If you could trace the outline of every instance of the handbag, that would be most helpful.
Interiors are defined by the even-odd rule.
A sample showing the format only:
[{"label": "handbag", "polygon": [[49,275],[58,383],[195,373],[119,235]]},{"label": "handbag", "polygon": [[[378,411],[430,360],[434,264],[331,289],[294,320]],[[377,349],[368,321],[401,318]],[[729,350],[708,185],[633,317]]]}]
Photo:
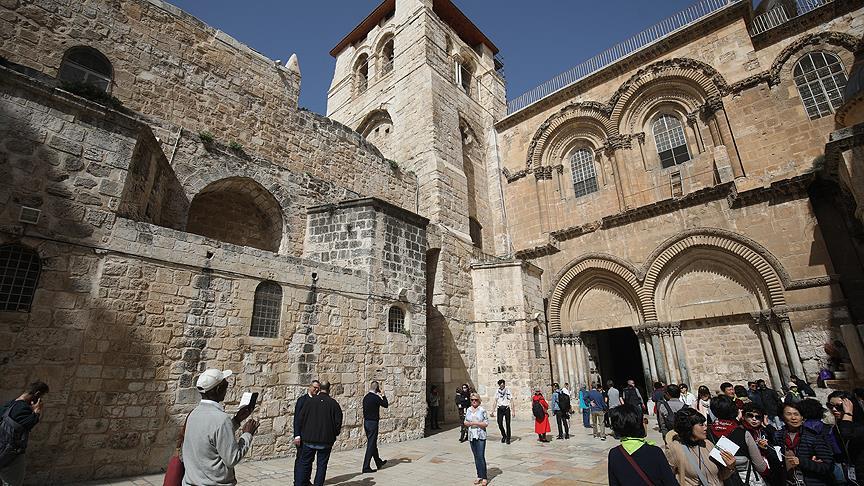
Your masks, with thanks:
[{"label": "handbag", "polygon": [[169,460],[163,482],[163,486],[182,486],[183,479],[185,474],[185,467],[182,461],[182,446],[185,436],[185,432],[190,412],[179,431],[175,452]]},{"label": "handbag", "polygon": [[620,450],[620,451],[624,456],[633,468],[645,483],[649,486],[653,486],[654,484],[647,476],[641,468],[630,455],[626,451],[622,445],[617,446]]}]

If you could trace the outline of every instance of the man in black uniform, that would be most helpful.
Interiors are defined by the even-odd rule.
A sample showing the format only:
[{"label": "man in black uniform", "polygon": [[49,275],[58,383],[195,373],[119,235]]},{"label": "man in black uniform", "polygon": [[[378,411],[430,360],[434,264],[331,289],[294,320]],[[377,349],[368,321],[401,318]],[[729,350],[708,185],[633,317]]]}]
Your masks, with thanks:
[{"label": "man in black uniform", "polygon": [[[293,441],[296,448],[296,453],[294,466],[294,470],[297,471],[300,461],[302,446],[299,434],[299,419],[302,408],[308,400],[318,394],[320,387],[320,382],[317,380],[313,380],[308,388],[308,391],[298,398],[295,408],[293,421],[294,437]],[[295,486],[308,486],[306,485],[298,485],[295,481]]]},{"label": "man in black uniform", "polygon": [[298,436],[299,434],[302,444],[301,456],[299,466],[295,471],[295,484],[307,484],[310,480],[313,460],[317,462],[314,486],[323,486],[326,479],[327,468],[333,445],[341,430],[343,419],[343,413],[339,404],[329,396],[331,385],[327,380],[320,382],[320,389],[317,395],[309,398],[300,411]]},{"label": "man in black uniform", "polygon": [[380,459],[377,445],[377,441],[379,429],[380,413],[380,407],[388,408],[389,404],[387,398],[380,388],[380,383],[372,380],[369,391],[365,396],[362,403],[364,422],[364,429],[367,439],[367,445],[362,470],[363,473],[371,473],[376,471],[370,468],[371,460],[374,458],[378,470],[388,461]]}]

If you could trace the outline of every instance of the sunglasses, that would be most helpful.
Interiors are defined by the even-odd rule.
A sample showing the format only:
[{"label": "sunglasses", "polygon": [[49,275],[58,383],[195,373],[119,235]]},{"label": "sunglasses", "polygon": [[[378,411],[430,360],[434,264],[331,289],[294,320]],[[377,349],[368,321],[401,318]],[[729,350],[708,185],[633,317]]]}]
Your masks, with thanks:
[{"label": "sunglasses", "polygon": [[469,401],[480,401],[480,399],[472,399]]},{"label": "sunglasses", "polygon": [[838,404],[827,403],[828,408],[831,409],[838,411],[843,411],[843,405],[842,403]]},{"label": "sunglasses", "polygon": [[744,415],[749,419],[754,419],[759,420],[763,419],[763,415],[759,414],[752,413],[748,413]]}]

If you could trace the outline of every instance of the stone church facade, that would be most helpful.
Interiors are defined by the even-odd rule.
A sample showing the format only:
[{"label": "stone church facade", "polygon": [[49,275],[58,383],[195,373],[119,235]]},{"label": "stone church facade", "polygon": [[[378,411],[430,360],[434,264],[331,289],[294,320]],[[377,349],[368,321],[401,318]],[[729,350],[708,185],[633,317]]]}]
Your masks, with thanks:
[{"label": "stone church facade", "polygon": [[527,410],[531,387],[629,377],[697,384],[765,377],[778,387],[791,373],[810,378],[829,361],[827,342],[849,350],[839,358],[850,378],[864,371],[864,358],[856,325],[862,321],[862,122],[860,50],[864,19],[860,2],[834,0],[808,12],[770,5],[754,12],[747,1],[706,0],[694,20],[602,65],[548,93],[508,101],[497,47],[449,0],[386,0],[332,49],[336,65],[325,118],[298,107],[301,75],[299,60],[273,61],[161,0],[35,1],[0,4],[0,391],[13,397],[24,383],[41,378],[52,386],[47,415],[32,436],[31,449],[45,467],[31,469],[34,484],[158,472],[171,453],[178,426],[198,400],[193,378],[206,367],[231,368],[237,375],[228,408],[249,388],[262,393],[255,458],[293,454],[291,422],[295,400],[312,378],[328,379],[347,414],[340,449],[363,444],[359,401],[369,380],[380,379],[395,403],[382,422],[382,441],[407,440],[423,436],[427,387],[439,386],[445,419],[456,418],[451,397],[459,384],[468,382],[489,400],[498,378],[507,378],[520,409]]}]

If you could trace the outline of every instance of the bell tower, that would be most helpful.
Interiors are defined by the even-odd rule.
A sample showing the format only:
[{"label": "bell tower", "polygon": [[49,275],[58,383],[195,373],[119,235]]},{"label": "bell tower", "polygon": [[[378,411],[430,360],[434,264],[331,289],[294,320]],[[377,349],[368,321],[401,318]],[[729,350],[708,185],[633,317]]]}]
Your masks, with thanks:
[{"label": "bell tower", "polygon": [[499,173],[494,141],[493,123],[505,115],[506,107],[504,82],[496,57],[498,48],[449,0],[385,0],[329,53],[336,58],[336,68],[328,94],[327,115],[361,133],[402,171],[416,173],[420,190],[418,207],[413,209],[488,254],[496,254],[496,231],[503,233],[504,229],[496,220],[500,205]]}]

